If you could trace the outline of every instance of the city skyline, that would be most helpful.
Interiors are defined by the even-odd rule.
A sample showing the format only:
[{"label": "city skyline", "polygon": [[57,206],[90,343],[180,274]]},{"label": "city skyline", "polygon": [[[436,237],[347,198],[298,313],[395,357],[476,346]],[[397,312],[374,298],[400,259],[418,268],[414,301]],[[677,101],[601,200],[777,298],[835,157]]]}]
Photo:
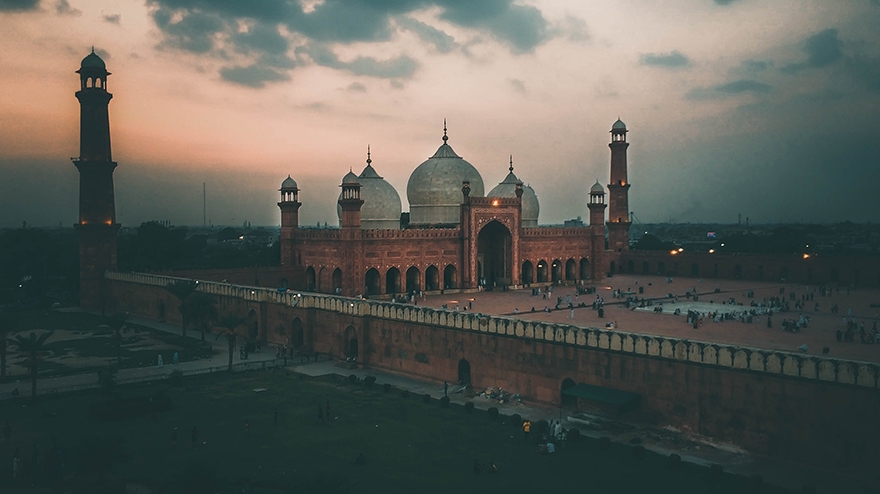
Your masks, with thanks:
[{"label": "city skyline", "polygon": [[823,2],[781,2],[692,0],[661,6],[623,1],[609,6],[571,2],[368,2],[268,2],[255,6],[184,0],[151,0],[142,5],[119,2],[0,0],[2,63],[8,70],[0,91],[3,187],[0,226],[72,224],[76,219],[78,176],[68,158],[78,154],[77,68],[92,44],[109,69],[110,112],[119,221],[128,227],[157,218],[177,224],[202,224],[202,183],[208,183],[208,219],[217,224],[278,225],[277,188],[289,173],[301,187],[302,224],[336,223],[337,186],[349,167],[360,172],[370,144],[374,168],[398,190],[406,212],[406,182],[411,172],[441,144],[442,119],[449,119],[449,144],[480,171],[487,191],[504,178],[511,153],[518,177],[534,188],[541,203],[540,224],[587,216],[587,191],[595,180],[607,184],[609,128],[619,115],[630,127],[630,208],[641,221],[736,222],[738,213],[756,223],[783,221],[871,221],[880,201],[870,186],[879,179],[880,131],[876,124],[880,94],[880,53],[873,28],[880,20],[880,4],[868,0],[833,6]]}]

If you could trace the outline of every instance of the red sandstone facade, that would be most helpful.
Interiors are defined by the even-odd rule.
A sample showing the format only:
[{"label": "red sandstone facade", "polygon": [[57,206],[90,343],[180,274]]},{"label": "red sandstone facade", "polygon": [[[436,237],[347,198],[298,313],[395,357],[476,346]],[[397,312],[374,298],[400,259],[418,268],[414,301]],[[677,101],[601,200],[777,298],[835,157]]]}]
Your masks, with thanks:
[{"label": "red sandstone facade", "polygon": [[[602,279],[608,270],[611,255],[606,255],[605,228],[605,192],[597,183],[589,194],[590,226],[548,227],[523,227],[523,183],[516,182],[515,197],[471,197],[470,181],[462,180],[460,218],[458,225],[429,225],[400,229],[361,229],[360,210],[364,203],[360,195],[359,177],[350,172],[343,180],[340,200],[340,228],[336,230],[300,229],[298,223],[299,189],[289,177],[281,187],[281,262],[283,271],[305,273],[302,281],[283,279],[280,284],[309,291],[350,296],[361,295],[371,296],[439,290],[473,290],[487,288]],[[619,216],[612,227],[609,223],[609,240],[614,252],[628,251],[629,239],[628,184],[626,180],[626,127],[618,120],[612,128],[611,159],[610,212]]]}]

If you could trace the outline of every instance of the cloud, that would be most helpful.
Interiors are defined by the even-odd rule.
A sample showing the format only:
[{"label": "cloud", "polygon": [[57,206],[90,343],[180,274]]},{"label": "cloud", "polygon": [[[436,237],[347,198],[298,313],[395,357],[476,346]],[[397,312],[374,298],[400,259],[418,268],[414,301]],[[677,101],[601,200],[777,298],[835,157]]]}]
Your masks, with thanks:
[{"label": "cloud", "polygon": [[774,65],[773,61],[757,60],[746,60],[741,63],[742,68],[747,71],[755,73],[757,72],[761,72],[770,68]]},{"label": "cloud", "polygon": [[0,12],[12,12],[33,11],[39,9],[39,0],[0,0]]},{"label": "cloud", "polygon": [[424,23],[409,17],[400,17],[395,21],[400,27],[415,33],[425,42],[433,45],[435,49],[442,53],[448,53],[459,46],[452,36],[442,31]]},{"label": "cloud", "polygon": [[369,57],[358,57],[349,62],[340,61],[330,48],[325,45],[316,43],[298,50],[298,53],[305,53],[315,63],[322,66],[349,72],[355,75],[383,78],[410,78],[418,68],[418,63],[413,59],[404,55],[382,61]]},{"label": "cloud", "polygon": [[686,99],[695,101],[704,100],[720,99],[732,95],[751,93],[752,94],[764,94],[772,91],[773,87],[767,84],[748,79],[741,79],[706,88],[707,87],[693,88],[684,95]]},{"label": "cloud", "polygon": [[659,53],[645,54],[641,55],[640,62],[643,65],[667,68],[680,68],[690,66],[690,60],[684,55],[678,51],[674,51],[666,54]]},{"label": "cloud", "polygon": [[55,10],[58,15],[62,15],[79,16],[83,13],[81,10],[71,7],[67,0],[59,0],[55,6]]},{"label": "cloud", "polygon": [[363,93],[367,92],[367,89],[365,85],[359,82],[353,82],[346,87],[346,91],[351,92],[356,92]]},{"label": "cloud", "polygon": [[107,14],[103,15],[103,20],[109,23],[118,24],[116,25],[120,24],[121,19],[121,15],[119,14]]},{"label": "cloud", "polygon": [[445,9],[440,18],[460,26],[486,30],[495,38],[509,44],[515,52],[530,52],[550,37],[548,23],[538,9],[532,6],[526,6],[515,4],[510,0],[475,1],[469,0],[455,0],[444,3]]},{"label": "cloud", "polygon": [[233,83],[248,87],[257,88],[261,88],[270,82],[276,82],[289,80],[289,75],[270,68],[256,65],[245,66],[224,67],[220,69],[220,75],[223,80]]},{"label": "cloud", "polygon": [[509,79],[508,82],[515,91],[521,94],[525,94],[527,92],[525,84],[522,80],[518,79]]},{"label": "cloud", "polygon": [[586,41],[590,39],[589,32],[586,23],[583,19],[571,15],[567,15],[556,27],[556,31],[567,38],[569,41],[578,42]]},{"label": "cloud", "polygon": [[842,44],[839,38],[837,29],[827,29],[807,38],[802,49],[807,54],[807,59],[802,62],[789,64],[782,68],[783,73],[793,74],[805,69],[820,68],[828,66],[842,59],[843,57]]},{"label": "cloud", "polygon": [[333,56],[315,53],[313,46],[333,47],[358,43],[376,43],[390,41],[399,30],[412,31],[424,43],[432,46],[441,53],[449,53],[460,47],[452,36],[440,29],[413,18],[409,14],[437,8],[440,19],[460,27],[491,36],[517,53],[528,53],[552,37],[568,33],[570,37],[585,38],[584,26],[570,20],[568,31],[550,29],[541,11],[532,6],[520,5],[514,0],[489,0],[476,2],[469,0],[325,0],[307,3],[289,0],[262,0],[258,2],[243,2],[236,0],[146,0],[152,19],[161,34],[160,46],[165,49],[183,51],[223,60],[237,59],[242,67],[252,63],[275,69],[289,69],[299,64],[289,59],[288,52],[301,53],[304,48],[315,63],[355,74],[389,78],[410,77],[418,67],[418,62],[402,53],[383,62],[365,54],[349,62],[341,62]]},{"label": "cloud", "polygon": [[725,6],[732,4],[740,0],[714,0],[714,3],[718,5]]}]

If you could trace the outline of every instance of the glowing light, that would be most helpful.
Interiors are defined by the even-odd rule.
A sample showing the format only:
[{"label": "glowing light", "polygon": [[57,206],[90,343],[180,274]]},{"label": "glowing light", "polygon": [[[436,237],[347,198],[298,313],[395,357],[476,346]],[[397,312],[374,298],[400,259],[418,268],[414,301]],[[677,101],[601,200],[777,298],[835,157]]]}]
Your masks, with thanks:
[{"label": "glowing light", "polygon": [[678,251],[679,252],[683,252],[684,250],[683,248],[679,248]]},{"label": "glowing light", "polygon": [[714,249],[710,249],[708,252],[711,254],[715,252],[715,251]]},{"label": "glowing light", "polygon": [[803,259],[809,259],[811,256],[809,254],[805,253],[803,255]]},{"label": "glowing light", "polygon": [[670,253],[672,255],[676,255],[680,252],[676,250],[671,250]]},{"label": "glowing light", "polygon": [[726,245],[723,243],[721,243],[721,247],[724,247]]},{"label": "glowing light", "polygon": [[491,204],[496,207],[499,206],[500,202],[498,199],[494,199]]}]

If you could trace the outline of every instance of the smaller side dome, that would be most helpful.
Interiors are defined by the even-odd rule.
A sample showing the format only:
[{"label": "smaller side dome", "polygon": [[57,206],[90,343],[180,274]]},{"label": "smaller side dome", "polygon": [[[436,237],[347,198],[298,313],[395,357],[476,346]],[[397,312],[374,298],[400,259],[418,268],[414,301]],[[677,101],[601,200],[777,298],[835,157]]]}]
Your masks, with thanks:
[{"label": "smaller side dome", "polygon": [[591,187],[590,192],[592,194],[604,194],[604,188],[597,180],[595,184]]},{"label": "smaller side dome", "polygon": [[612,126],[612,130],[626,130],[626,126],[625,123],[618,118],[618,119]]},{"label": "smaller side dome", "polygon": [[281,186],[281,190],[296,189],[298,189],[298,186],[296,182],[292,179],[290,175],[288,175],[288,177],[282,182]]},{"label": "smaller side dome", "polygon": [[348,173],[343,177],[342,184],[359,184],[358,176],[355,174],[350,169],[350,172]]}]

